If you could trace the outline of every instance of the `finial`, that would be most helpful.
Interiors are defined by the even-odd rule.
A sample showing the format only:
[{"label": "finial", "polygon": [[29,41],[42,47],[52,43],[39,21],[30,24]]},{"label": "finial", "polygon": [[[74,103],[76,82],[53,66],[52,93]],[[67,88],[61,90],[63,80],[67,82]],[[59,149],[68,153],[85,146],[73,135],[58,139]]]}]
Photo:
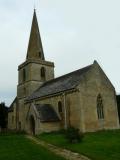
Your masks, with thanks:
[{"label": "finial", "polygon": [[97,63],[97,60],[94,60],[94,63]]},{"label": "finial", "polygon": [[36,5],[35,0],[34,1],[34,12],[36,12]]},{"label": "finial", "polygon": [[34,7],[34,15],[36,13],[36,9]]}]

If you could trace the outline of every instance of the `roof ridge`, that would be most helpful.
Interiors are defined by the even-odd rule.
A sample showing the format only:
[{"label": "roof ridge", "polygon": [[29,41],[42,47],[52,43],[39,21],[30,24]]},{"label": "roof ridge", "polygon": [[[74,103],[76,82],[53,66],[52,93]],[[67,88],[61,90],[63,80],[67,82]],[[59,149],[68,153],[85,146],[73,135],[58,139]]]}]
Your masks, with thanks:
[{"label": "roof ridge", "polygon": [[[89,65],[80,69],[76,70],[61,76],[54,79],[52,79],[44,83],[39,87],[38,86],[38,90],[37,88],[30,96],[29,95],[27,99],[29,99],[34,93],[39,92],[39,90],[52,83],[52,84],[62,79],[66,78],[66,80],[69,76],[70,78],[70,74],[72,77],[73,74],[83,70],[85,69],[89,69],[93,64],[92,64],[90,65]],[[82,74],[83,74],[83,73],[82,72]],[[77,84],[76,83],[76,85],[77,85]]]},{"label": "roof ridge", "polygon": [[74,73],[87,68],[91,67],[93,64],[92,64],[90,65],[89,65],[85,67],[83,67],[74,71],[68,73],[61,76],[55,78],[47,81],[41,86],[39,88],[43,87],[45,85],[50,82],[55,81],[61,78],[63,78]]}]

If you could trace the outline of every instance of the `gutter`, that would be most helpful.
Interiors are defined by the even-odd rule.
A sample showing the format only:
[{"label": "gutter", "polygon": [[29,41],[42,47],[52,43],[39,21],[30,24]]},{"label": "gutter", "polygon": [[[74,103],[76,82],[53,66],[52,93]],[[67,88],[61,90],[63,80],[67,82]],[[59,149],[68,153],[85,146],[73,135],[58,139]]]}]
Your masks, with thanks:
[{"label": "gutter", "polygon": [[[42,100],[43,99],[52,97],[61,95],[62,94],[63,95],[65,93],[75,92],[77,89],[76,88],[72,88],[72,89],[61,91],[63,92],[60,92],[48,95],[40,97],[32,98],[34,99],[28,100],[26,99],[25,103],[29,103],[37,100]],[[20,99],[20,98],[19,97],[19,99]]]}]

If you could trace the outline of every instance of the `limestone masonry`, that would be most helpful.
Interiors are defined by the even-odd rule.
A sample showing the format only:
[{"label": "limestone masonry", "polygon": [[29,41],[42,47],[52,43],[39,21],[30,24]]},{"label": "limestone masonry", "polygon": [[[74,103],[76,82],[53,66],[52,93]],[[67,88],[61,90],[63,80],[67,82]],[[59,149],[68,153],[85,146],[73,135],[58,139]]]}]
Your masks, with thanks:
[{"label": "limestone masonry", "polygon": [[93,64],[60,77],[54,79],[54,63],[45,60],[37,19],[35,10],[34,12],[32,24],[29,42],[27,54],[25,62],[18,66],[18,76],[17,95],[15,99],[11,105],[9,109],[8,120],[8,128],[12,130],[23,130],[31,134],[38,134],[42,132],[47,132],[61,129],[65,129],[70,126],[76,127],[82,132],[89,132],[106,129],[118,129],[119,127],[118,113],[117,109],[116,96],[115,88],[114,87],[102,69],[96,61],[93,62]]}]

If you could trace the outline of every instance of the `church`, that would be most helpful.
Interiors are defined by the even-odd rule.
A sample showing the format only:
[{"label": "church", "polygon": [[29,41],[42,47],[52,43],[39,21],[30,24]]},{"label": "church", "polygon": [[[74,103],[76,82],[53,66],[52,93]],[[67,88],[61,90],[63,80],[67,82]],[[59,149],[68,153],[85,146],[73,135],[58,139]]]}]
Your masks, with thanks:
[{"label": "church", "polygon": [[106,75],[96,60],[91,64],[85,67],[57,78],[54,77],[54,62],[46,61],[43,49],[37,18],[35,9],[34,11],[31,30],[28,47],[26,58],[26,61],[18,66],[18,76],[17,95],[14,100],[9,109],[8,118],[8,129],[12,130],[25,131],[30,134],[39,134],[43,132],[49,132],[58,130],[62,129],[66,129],[71,126],[77,128],[82,132],[92,132],[100,130],[115,129],[119,129],[119,122],[118,115],[115,89],[111,82]]}]

